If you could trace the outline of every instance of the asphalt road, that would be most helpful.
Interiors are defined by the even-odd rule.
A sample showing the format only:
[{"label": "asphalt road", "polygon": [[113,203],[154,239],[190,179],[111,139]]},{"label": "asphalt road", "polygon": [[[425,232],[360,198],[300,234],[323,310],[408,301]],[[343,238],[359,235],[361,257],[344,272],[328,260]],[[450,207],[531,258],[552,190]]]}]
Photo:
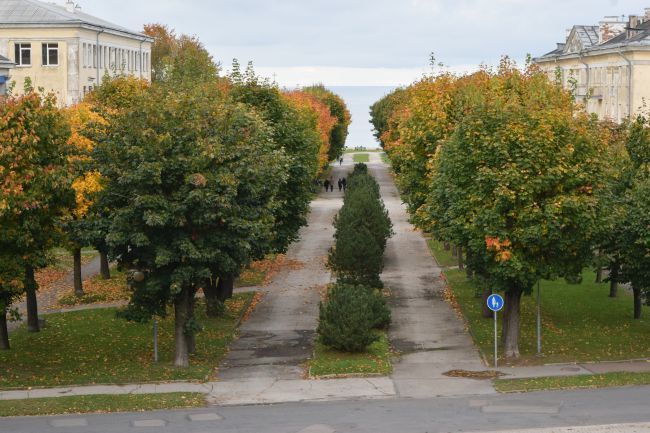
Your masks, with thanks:
[{"label": "asphalt road", "polygon": [[[586,426],[621,423],[650,422],[650,387],[628,387],[628,388],[555,392],[416,400],[410,399],[399,399],[282,404],[265,406],[212,407],[200,410],[183,410],[128,414],[81,415],[49,417],[9,418],[0,420],[0,433],[80,432],[87,433],[173,432],[186,433],[225,432],[250,433],[405,433],[488,432],[529,428],[567,426]],[[647,424],[645,428],[631,429],[606,429],[606,431],[635,432],[650,431]]]}]

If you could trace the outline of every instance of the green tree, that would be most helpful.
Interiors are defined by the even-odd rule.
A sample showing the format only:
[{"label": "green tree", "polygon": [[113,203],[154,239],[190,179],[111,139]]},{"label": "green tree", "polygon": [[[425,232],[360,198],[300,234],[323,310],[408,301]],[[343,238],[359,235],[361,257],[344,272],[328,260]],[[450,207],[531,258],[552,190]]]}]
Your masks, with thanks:
[{"label": "green tree", "polygon": [[573,277],[579,274],[592,255],[592,241],[598,226],[597,198],[593,191],[599,187],[601,169],[598,156],[602,150],[597,126],[579,111],[570,94],[548,81],[546,75],[532,68],[521,73],[505,59],[497,73],[482,72],[463,86],[461,97],[465,99],[465,110],[452,135],[440,148],[432,180],[434,186],[429,209],[434,230],[446,232],[469,251],[480,271],[492,288],[505,291],[505,310],[503,328],[504,353],[507,358],[519,358],[519,316],[521,295],[529,292],[540,278]]},{"label": "green tree", "polygon": [[[282,150],[276,149],[267,125],[243,106],[229,103],[216,84],[203,84],[173,92],[163,86],[155,86],[122,99],[120,110],[108,110],[103,116],[108,123],[103,136],[98,137],[94,155],[101,173],[107,180],[105,195],[110,198],[111,218],[110,233],[107,240],[113,254],[123,266],[145,273],[143,281],[133,281],[133,294],[126,317],[145,321],[152,315],[166,315],[169,303],[175,307],[176,366],[188,366],[196,326],[193,316],[194,294],[214,273],[241,267],[253,256],[259,244],[268,244],[273,234],[275,198],[279,187],[285,180],[282,170],[287,161]],[[98,90],[111,96],[126,85],[106,83],[107,88]]]},{"label": "green tree", "polygon": [[295,108],[283,97],[278,88],[267,81],[257,78],[250,63],[243,74],[235,69],[232,78],[234,85],[230,93],[234,101],[246,104],[255,109],[269,126],[272,140],[278,150],[283,148],[290,160],[282,167],[286,175],[286,181],[281,177],[267,177],[268,184],[276,184],[280,189],[277,199],[278,206],[274,210],[276,224],[274,240],[270,248],[264,247],[258,252],[262,255],[270,251],[284,252],[292,242],[298,238],[300,228],[306,224],[306,217],[312,197],[312,185],[319,168],[319,159],[320,137],[314,119]]},{"label": "green tree", "polygon": [[48,264],[48,253],[61,239],[60,223],[65,211],[74,205],[74,195],[71,188],[72,178],[67,166],[67,142],[71,130],[57,106],[54,95],[42,95],[34,91],[27,81],[24,96],[6,98],[0,101],[0,182],[2,189],[0,205],[0,348],[9,348],[6,336],[6,312],[21,289],[26,294],[29,332],[38,332],[39,328],[36,294],[38,286],[34,277],[35,270]]}]

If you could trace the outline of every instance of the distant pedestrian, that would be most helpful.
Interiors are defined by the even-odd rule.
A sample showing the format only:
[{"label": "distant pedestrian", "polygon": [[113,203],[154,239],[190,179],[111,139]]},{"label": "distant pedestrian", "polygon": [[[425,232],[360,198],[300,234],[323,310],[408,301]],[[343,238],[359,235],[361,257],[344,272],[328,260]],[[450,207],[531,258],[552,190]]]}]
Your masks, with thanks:
[{"label": "distant pedestrian", "polygon": [[326,179],[324,182],[324,186],[326,193],[329,189],[330,185],[330,181]]},{"label": "distant pedestrian", "polygon": [[342,189],[342,185],[343,187],[342,180],[340,177],[338,180],[338,185],[339,193]]},{"label": "distant pedestrian", "polygon": [[343,159],[343,157],[341,157],[339,161],[340,165],[342,165]]},{"label": "distant pedestrian", "polygon": [[330,192],[333,192],[334,184],[332,179],[331,176],[329,180]]},{"label": "distant pedestrian", "polygon": [[346,178],[342,178],[341,183],[343,187],[343,191],[345,191],[347,186],[347,182]]}]

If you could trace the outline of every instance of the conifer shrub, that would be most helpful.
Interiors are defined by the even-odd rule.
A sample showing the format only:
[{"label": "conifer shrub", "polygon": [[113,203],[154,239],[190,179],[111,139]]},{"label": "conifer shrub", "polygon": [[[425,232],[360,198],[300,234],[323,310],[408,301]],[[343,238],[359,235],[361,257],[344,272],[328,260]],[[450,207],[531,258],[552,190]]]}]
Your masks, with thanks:
[{"label": "conifer shrub", "polygon": [[318,333],[321,343],[334,349],[349,352],[360,352],[365,350],[367,346],[378,340],[378,336],[373,330],[377,321],[373,308],[373,304],[376,294],[372,288],[341,283],[337,283],[329,290],[328,299],[320,304]]}]

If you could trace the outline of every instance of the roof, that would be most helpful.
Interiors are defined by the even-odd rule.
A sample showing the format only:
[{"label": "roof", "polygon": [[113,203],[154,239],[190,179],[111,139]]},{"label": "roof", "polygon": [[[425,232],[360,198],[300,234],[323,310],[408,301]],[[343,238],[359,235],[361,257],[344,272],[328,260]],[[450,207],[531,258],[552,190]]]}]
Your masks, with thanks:
[{"label": "roof", "polygon": [[15,66],[15,65],[13,62],[6,58],[1,55],[0,56],[0,68],[11,68]]},{"label": "roof", "polygon": [[[598,44],[598,38],[599,26],[574,26],[571,35],[575,34],[583,45],[579,52],[570,51],[568,46],[570,41],[568,39],[563,49],[557,48],[535,59],[536,60],[544,60],[556,58],[565,55],[585,55],[611,49],[640,48],[638,47],[650,48],[650,20],[639,24],[636,28],[637,34],[627,38],[627,30],[603,43]],[[595,34],[591,31],[595,29]]]},{"label": "roof", "polygon": [[589,46],[597,45],[599,41],[599,26],[594,26],[576,25],[573,29],[575,33],[579,38],[582,43],[584,48],[591,47]]},{"label": "roof", "polygon": [[71,25],[76,26],[87,25],[93,27],[107,29],[133,36],[142,38],[147,36],[143,34],[117,25],[85,13],[78,9],[73,12],[69,12],[65,6],[53,3],[47,3],[36,0],[2,0],[0,3],[0,26],[5,25],[23,25],[30,26],[53,25]]}]

